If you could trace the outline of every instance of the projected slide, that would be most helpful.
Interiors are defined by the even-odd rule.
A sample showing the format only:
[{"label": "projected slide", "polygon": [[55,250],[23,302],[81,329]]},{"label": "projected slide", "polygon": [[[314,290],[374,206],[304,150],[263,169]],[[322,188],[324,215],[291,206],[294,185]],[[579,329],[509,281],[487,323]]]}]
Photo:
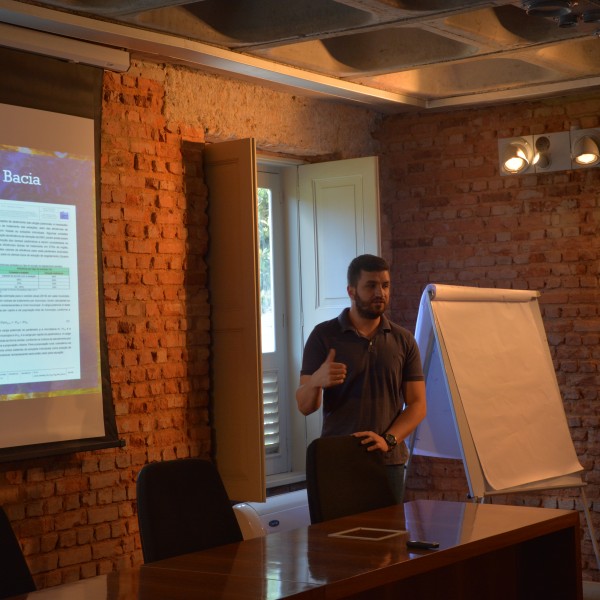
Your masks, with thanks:
[{"label": "projected slide", "polygon": [[93,120],[0,104],[0,447],[6,447],[104,436],[99,342],[94,147]]},{"label": "projected slide", "polygon": [[19,384],[37,381],[59,381],[65,379],[78,379],[80,375],[76,225],[76,210],[74,206],[62,205],[42,205],[30,202],[22,202],[16,205],[13,201],[0,200],[0,291],[0,385]]}]

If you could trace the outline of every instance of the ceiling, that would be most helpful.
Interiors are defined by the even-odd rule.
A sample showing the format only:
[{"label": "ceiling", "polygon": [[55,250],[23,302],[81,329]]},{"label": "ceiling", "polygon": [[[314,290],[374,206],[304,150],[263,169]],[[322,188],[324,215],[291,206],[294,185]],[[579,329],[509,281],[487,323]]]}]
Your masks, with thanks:
[{"label": "ceiling", "polygon": [[568,93],[576,90],[600,88],[600,0],[524,2],[465,0],[205,0],[190,2],[181,0],[48,0],[39,2],[0,0],[0,22],[128,50],[131,56],[142,56],[243,77],[350,102],[358,102],[391,112],[478,105]]}]

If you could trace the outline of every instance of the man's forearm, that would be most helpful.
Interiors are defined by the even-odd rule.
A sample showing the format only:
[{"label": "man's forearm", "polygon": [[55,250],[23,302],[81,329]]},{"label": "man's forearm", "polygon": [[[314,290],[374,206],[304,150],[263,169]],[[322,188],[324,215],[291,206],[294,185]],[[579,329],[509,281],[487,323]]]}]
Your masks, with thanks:
[{"label": "man's forearm", "polygon": [[318,410],[321,404],[322,390],[321,386],[316,386],[311,383],[311,378],[307,377],[303,382],[301,378],[301,383],[296,392],[296,399],[298,408],[303,415],[308,415]]},{"label": "man's forearm", "polygon": [[425,412],[419,405],[410,405],[405,408],[402,414],[398,416],[387,431],[387,432],[391,433],[399,440],[406,439],[416,428],[418,426],[425,416]]},{"label": "man's forearm", "polygon": [[387,431],[392,433],[398,440],[405,439],[412,433],[425,417],[427,411],[425,385],[424,382],[409,382],[404,390],[406,401],[406,406],[403,412],[397,417]]}]

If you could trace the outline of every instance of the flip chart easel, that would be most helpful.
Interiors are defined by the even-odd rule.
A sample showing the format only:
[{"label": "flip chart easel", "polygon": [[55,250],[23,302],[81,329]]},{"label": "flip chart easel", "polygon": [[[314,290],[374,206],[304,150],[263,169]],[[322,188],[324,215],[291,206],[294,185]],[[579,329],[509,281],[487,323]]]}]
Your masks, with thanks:
[{"label": "flip chart easel", "polygon": [[424,291],[421,299],[415,335],[421,354],[427,389],[428,415],[409,440],[410,454],[462,459],[466,474],[471,498],[483,502],[486,497],[502,494],[569,488],[579,489],[597,563],[600,569],[600,555],[581,476],[583,469],[577,457],[570,434],[538,304],[539,292],[530,291],[476,288],[431,284]]}]

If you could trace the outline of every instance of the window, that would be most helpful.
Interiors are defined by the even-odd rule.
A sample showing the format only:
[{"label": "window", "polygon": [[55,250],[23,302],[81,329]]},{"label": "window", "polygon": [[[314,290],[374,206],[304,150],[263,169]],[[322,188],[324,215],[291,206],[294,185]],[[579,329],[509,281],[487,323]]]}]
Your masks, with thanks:
[{"label": "window", "polygon": [[290,463],[288,452],[288,428],[289,404],[281,400],[287,396],[286,391],[287,374],[286,370],[287,356],[285,309],[285,266],[284,229],[280,175],[276,172],[269,172],[259,167],[258,178],[258,230],[260,285],[263,402],[264,420],[264,439],[267,476],[289,471]]}]

